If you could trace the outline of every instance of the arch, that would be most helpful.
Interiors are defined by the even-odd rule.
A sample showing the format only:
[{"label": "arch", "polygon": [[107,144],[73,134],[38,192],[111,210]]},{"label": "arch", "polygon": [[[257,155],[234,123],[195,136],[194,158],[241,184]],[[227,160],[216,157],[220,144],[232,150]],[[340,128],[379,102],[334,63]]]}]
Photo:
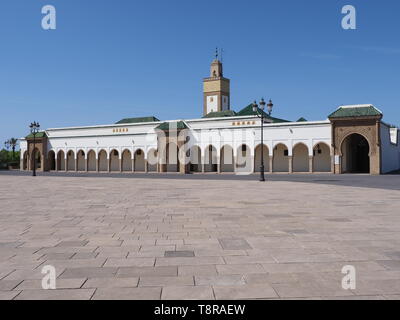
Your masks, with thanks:
[{"label": "arch", "polygon": [[218,168],[217,155],[217,149],[212,145],[207,146],[204,153],[204,166],[205,172],[217,172]]},{"label": "arch", "polygon": [[28,170],[28,153],[26,150],[23,154],[23,170]]},{"label": "arch", "polygon": [[259,144],[255,149],[255,172],[260,172],[261,170],[261,147],[263,150],[264,166],[264,170],[265,172],[269,172],[269,150],[267,146],[265,145],[261,146],[261,144]]},{"label": "arch", "polygon": [[77,154],[77,171],[86,171],[86,165],[85,152],[83,150],[79,150]]},{"label": "arch", "polygon": [[87,170],[93,172],[97,170],[96,161],[96,154],[94,150],[90,150],[87,155]]},{"label": "arch", "polygon": [[144,172],[145,170],[145,154],[143,150],[141,149],[137,149],[134,155],[135,172]]},{"label": "arch", "polygon": [[252,170],[251,166],[252,166],[251,160],[251,156],[250,147],[245,144],[243,144],[238,147],[237,151],[236,162],[236,168],[240,170],[238,171],[245,172],[252,172]]},{"label": "arch", "polygon": [[357,133],[353,133],[348,135],[343,141],[341,145],[342,159],[342,173],[370,173],[370,145],[367,139],[362,135]]},{"label": "arch", "polygon": [[125,172],[132,172],[132,154],[130,150],[126,149],[122,152],[122,171]]},{"label": "arch", "polygon": [[166,162],[167,172],[179,172],[179,161],[178,154],[179,150],[177,145],[175,143],[171,142],[167,144],[166,149]]},{"label": "arch", "polygon": [[35,148],[32,153],[31,162],[31,167],[33,170],[34,160],[36,165],[35,167],[37,170],[41,170],[42,168],[42,164],[41,166],[42,160],[42,156],[40,150],[37,148]]},{"label": "arch", "polygon": [[190,150],[190,171],[193,172],[202,172],[201,149],[199,146],[192,146],[192,147]]},{"label": "arch", "polygon": [[98,165],[99,171],[104,172],[108,172],[108,158],[106,150],[101,149],[98,155]]},{"label": "arch", "polygon": [[67,153],[67,170],[70,171],[75,171],[75,155],[74,151],[70,150]]},{"label": "arch", "polygon": [[120,170],[120,163],[119,154],[118,150],[114,149],[112,150],[111,150],[109,158],[110,158],[110,171],[113,172],[119,172]]},{"label": "arch", "polygon": [[56,163],[55,154],[54,150],[50,150],[48,153],[48,169],[51,171],[55,171],[56,169]]},{"label": "arch", "polygon": [[310,162],[308,146],[303,143],[299,143],[294,146],[293,151],[293,172],[309,172],[310,170],[309,162]]},{"label": "arch", "polygon": [[313,171],[316,172],[331,172],[331,164],[332,166],[331,157],[331,151],[329,146],[325,143],[321,142],[316,144],[313,149]]},{"label": "arch", "polygon": [[273,172],[289,172],[289,162],[288,151],[288,147],[282,143],[278,143],[274,148],[273,155]]},{"label": "arch", "polygon": [[65,154],[63,150],[59,150],[57,154],[57,166],[58,170],[64,171],[66,170],[65,163]]},{"label": "arch", "polygon": [[148,166],[148,171],[151,172],[157,172],[158,155],[158,151],[155,149],[153,148],[149,150],[147,154]]},{"label": "arch", "polygon": [[235,171],[234,166],[234,155],[232,146],[228,145],[224,145],[221,149],[221,155],[220,160],[221,172],[233,172]]}]

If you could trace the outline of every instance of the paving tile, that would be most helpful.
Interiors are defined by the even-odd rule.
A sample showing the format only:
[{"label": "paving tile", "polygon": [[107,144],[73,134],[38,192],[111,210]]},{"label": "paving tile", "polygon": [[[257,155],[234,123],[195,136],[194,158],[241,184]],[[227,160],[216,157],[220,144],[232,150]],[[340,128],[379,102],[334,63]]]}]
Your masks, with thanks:
[{"label": "paving tile", "polygon": [[194,251],[165,251],[164,257],[193,257],[195,256]]},{"label": "paving tile", "polygon": [[83,288],[131,288],[136,287],[138,286],[139,278],[137,277],[134,277],[130,278],[93,278],[89,279],[84,283]]},{"label": "paving tile", "polygon": [[245,279],[245,277],[241,275],[215,275],[213,276],[195,276],[195,282],[196,286],[227,286],[240,285],[244,285],[246,284]]},{"label": "paving tile", "polygon": [[82,268],[67,268],[60,276],[61,279],[72,279],[93,278],[107,278],[112,277],[116,274],[118,269],[113,267],[84,267]]},{"label": "paving tile", "polygon": [[152,286],[193,286],[194,284],[194,280],[193,276],[180,276],[168,277],[146,276],[140,277],[139,283],[139,287]]},{"label": "paving tile", "polygon": [[211,286],[168,286],[163,288],[161,300],[215,300]]},{"label": "paving tile", "polygon": [[244,250],[253,249],[245,239],[219,239],[221,246],[224,250]]},{"label": "paving tile", "polygon": [[73,289],[51,290],[46,290],[40,289],[42,290],[30,290],[22,291],[14,300],[89,300],[93,295],[96,289]]},{"label": "paving tile", "polygon": [[130,277],[153,276],[177,276],[178,274],[178,267],[174,266],[164,266],[160,267],[123,267],[119,268],[116,276],[119,277],[123,278]]},{"label": "paving tile", "polygon": [[137,257],[139,258],[119,259],[113,258],[107,259],[106,263],[103,265],[106,267],[150,267],[154,266],[155,260],[155,258],[141,258]]},{"label": "paving tile", "polygon": [[184,275],[193,276],[208,276],[217,275],[216,265],[200,265],[198,266],[178,266],[178,275],[181,276],[186,276]]},{"label": "paving tile", "polygon": [[93,300],[159,300],[161,296],[161,288],[150,287],[152,288],[101,288],[97,289],[93,297]]},{"label": "paving tile", "polygon": [[59,247],[82,247],[88,244],[88,241],[62,241],[56,245]]},{"label": "paving tile", "polygon": [[[78,289],[82,287],[86,280],[86,278],[82,278],[84,279],[56,279],[56,289]],[[41,280],[25,280],[17,286],[14,290],[39,290],[43,289]]]},{"label": "paving tile", "polygon": [[17,287],[22,281],[20,280],[0,280],[0,291],[10,291]]},{"label": "paving tile", "polygon": [[217,300],[227,300],[248,299],[254,299],[273,298],[277,298],[278,296],[275,291],[271,286],[264,284],[260,285],[253,285],[231,286],[214,286],[214,292]]},{"label": "paving tile", "polygon": [[13,300],[20,292],[21,291],[0,291],[0,300]]},{"label": "paving tile", "polygon": [[180,257],[175,258],[171,257],[172,258],[157,258],[156,261],[156,266],[172,266],[193,265],[203,265],[212,264],[210,265],[223,264],[224,260],[220,257],[194,257],[178,258]]},{"label": "paving tile", "polygon": [[256,274],[263,273],[267,273],[264,269],[261,264],[235,264],[233,265],[218,265],[216,266],[218,274],[238,274],[242,275],[245,274],[258,273]]}]

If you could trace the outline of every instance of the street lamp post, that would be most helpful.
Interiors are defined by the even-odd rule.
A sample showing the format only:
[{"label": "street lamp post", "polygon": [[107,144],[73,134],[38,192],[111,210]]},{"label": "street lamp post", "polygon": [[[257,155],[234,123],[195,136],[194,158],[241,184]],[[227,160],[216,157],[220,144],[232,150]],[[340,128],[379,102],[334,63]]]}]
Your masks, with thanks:
[{"label": "street lamp post", "polygon": [[35,121],[36,122],[31,123],[29,127],[30,127],[31,134],[33,135],[33,149],[32,153],[33,157],[33,176],[36,176],[36,163],[35,152],[36,134],[38,133],[40,126],[40,124],[39,123]]},{"label": "street lamp post", "polygon": [[263,128],[265,116],[266,115],[264,111],[266,104],[267,106],[267,114],[271,116],[273,105],[271,99],[267,105],[265,101],[264,102],[264,98],[262,98],[259,104],[261,106],[258,106],[256,101],[254,101],[253,106],[253,110],[256,114],[261,120],[261,156],[260,177],[260,182],[265,182],[265,177],[264,173],[265,169],[264,163],[263,146],[264,148],[263,137]]}]

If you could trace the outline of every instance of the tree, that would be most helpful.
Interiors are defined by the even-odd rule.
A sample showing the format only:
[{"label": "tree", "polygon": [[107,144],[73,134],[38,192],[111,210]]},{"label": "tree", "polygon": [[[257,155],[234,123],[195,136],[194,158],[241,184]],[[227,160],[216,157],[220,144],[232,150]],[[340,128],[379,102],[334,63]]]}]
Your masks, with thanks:
[{"label": "tree", "polygon": [[9,140],[9,144],[12,150],[12,158],[14,161],[15,157],[15,150],[18,143],[18,139],[14,138],[10,138]]}]

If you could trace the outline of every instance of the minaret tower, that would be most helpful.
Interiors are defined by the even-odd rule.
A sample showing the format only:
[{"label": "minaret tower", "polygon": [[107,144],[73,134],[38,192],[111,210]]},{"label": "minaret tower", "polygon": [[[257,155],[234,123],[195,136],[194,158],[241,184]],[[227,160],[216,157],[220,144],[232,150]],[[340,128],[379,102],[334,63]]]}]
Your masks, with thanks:
[{"label": "minaret tower", "polygon": [[212,62],[211,67],[210,77],[203,80],[204,86],[204,101],[203,114],[204,116],[211,112],[218,112],[223,111],[230,110],[230,80],[223,77],[223,67],[222,63],[218,58],[218,50],[217,48],[216,56],[215,60]]}]

